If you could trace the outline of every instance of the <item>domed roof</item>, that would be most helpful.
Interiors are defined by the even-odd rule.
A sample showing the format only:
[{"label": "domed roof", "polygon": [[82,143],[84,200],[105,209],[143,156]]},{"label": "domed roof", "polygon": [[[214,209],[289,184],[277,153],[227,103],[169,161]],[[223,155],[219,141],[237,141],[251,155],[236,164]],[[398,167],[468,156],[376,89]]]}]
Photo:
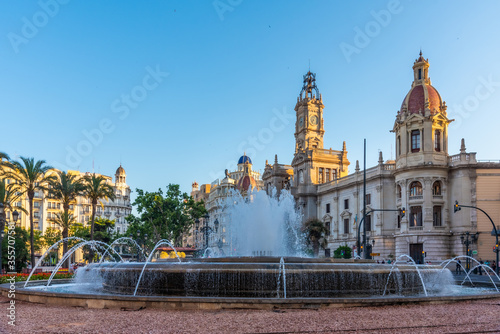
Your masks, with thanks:
[{"label": "domed roof", "polygon": [[248,175],[245,175],[239,179],[237,185],[238,189],[241,191],[246,191],[248,190],[251,185],[251,187],[252,191],[257,185],[257,184],[255,180],[252,176]]},{"label": "domed roof", "polygon": [[426,106],[426,102],[428,102],[428,107],[431,111],[431,115],[432,114],[439,112],[442,105],[442,99],[440,95],[434,87],[429,84],[423,84],[412,87],[406,96],[401,106],[401,111],[405,106],[408,112],[413,114],[418,113],[425,110]]},{"label": "domed roof", "polygon": [[120,165],[116,171],[115,175],[124,175],[126,174],[124,168]]},{"label": "domed roof", "polygon": [[403,112],[404,108],[411,114],[424,113],[426,108],[430,109],[431,114],[435,114],[441,111],[443,104],[442,98],[438,92],[431,84],[427,69],[429,66],[428,60],[423,59],[421,51],[419,57],[415,62],[413,67],[414,73],[414,79],[412,87],[403,100],[400,111]]},{"label": "domed roof", "polygon": [[250,158],[251,157],[246,156],[246,154],[245,154],[239,158],[238,163],[238,164],[242,164],[247,163],[252,164],[252,162]]}]

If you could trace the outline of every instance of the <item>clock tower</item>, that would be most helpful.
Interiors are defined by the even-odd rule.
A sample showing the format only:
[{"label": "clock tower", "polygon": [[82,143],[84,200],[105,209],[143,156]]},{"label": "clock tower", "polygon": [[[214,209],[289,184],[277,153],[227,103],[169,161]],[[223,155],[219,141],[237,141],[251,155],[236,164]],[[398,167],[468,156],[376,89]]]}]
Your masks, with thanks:
[{"label": "clock tower", "polygon": [[323,140],[324,132],[323,109],[322,97],[316,85],[316,74],[309,72],[303,77],[303,85],[295,107],[296,115],[295,134],[295,154],[291,165],[294,177],[291,187],[291,191],[304,215],[304,219],[317,218],[317,195],[318,185],[325,183],[334,182],[339,178],[347,175],[349,164],[345,142],[343,142],[342,150],[325,149]]},{"label": "clock tower", "polygon": [[295,153],[302,150],[317,148],[323,149],[323,137],[324,133],[323,124],[323,110],[324,106],[322,102],[322,98],[316,85],[315,74],[309,71],[303,78],[303,86],[295,106],[296,116],[295,141],[296,141]]}]

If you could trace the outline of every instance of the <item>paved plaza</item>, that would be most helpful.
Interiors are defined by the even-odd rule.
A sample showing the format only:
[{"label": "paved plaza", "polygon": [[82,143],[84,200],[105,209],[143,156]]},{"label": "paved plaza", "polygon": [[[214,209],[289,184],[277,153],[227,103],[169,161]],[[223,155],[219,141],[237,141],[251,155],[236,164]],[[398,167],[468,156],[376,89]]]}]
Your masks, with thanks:
[{"label": "paved plaza", "polygon": [[[377,307],[363,307],[311,310],[287,310],[265,311],[243,310],[203,311],[168,311],[157,309],[130,310],[108,309],[91,309],[33,304],[16,301],[16,327],[7,326],[4,316],[0,324],[0,332],[15,333],[413,333],[500,333],[500,298],[448,304],[422,305],[401,305]],[[9,299],[0,296],[0,304],[7,305]]]}]

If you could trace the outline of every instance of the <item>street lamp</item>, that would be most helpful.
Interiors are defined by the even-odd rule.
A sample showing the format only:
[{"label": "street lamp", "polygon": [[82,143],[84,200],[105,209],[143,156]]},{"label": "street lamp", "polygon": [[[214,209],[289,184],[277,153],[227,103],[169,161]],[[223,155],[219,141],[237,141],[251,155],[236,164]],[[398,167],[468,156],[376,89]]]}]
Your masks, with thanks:
[{"label": "street lamp", "polygon": [[12,214],[14,223],[16,224],[14,225],[17,225],[17,221],[19,217],[20,214],[19,213],[16,209]]},{"label": "street lamp", "polygon": [[492,233],[493,235],[493,231],[496,238],[495,248],[496,258],[496,262],[497,266],[496,268],[496,272],[497,276],[500,272],[499,257],[500,250],[498,246],[499,246],[499,238],[500,232],[499,232],[490,216],[483,210],[477,207],[473,206],[461,205],[456,201],[455,200],[454,209],[454,213],[461,210],[462,207],[464,207],[476,209],[484,213],[488,218],[493,226],[493,230]]},{"label": "street lamp", "polygon": [[[366,231],[364,227],[363,236],[363,242],[361,242],[360,231],[361,226],[365,227],[364,226],[364,223],[365,217],[369,215],[373,212],[384,211],[395,212],[400,212],[401,218],[405,216],[405,209],[404,207],[401,209],[372,209],[366,212],[363,216],[358,226],[357,231],[357,244],[356,242],[358,256],[361,256],[361,252],[363,248],[367,246],[367,240]],[[370,258],[368,250],[365,250],[364,255],[365,260]]]},{"label": "street lamp", "polygon": [[461,235],[460,237],[462,244],[464,244],[466,248],[466,255],[468,256],[466,259],[466,267],[468,271],[470,268],[470,261],[469,256],[470,258],[471,252],[469,246],[477,241],[479,233],[471,234],[467,231],[466,233]]},{"label": "street lamp", "polygon": [[[208,222],[209,216],[208,214],[205,214],[203,218],[204,218],[204,225],[200,230],[204,235],[205,239],[205,243],[204,247],[205,249],[208,248],[208,239],[209,233],[213,233],[215,231],[211,228],[213,227],[208,226]],[[217,225],[218,227],[218,221],[216,218]],[[214,224],[215,226],[215,221]]]},{"label": "street lamp", "polygon": [[[141,238],[141,234],[139,230],[137,232],[137,241],[140,247],[142,248],[142,253],[144,254],[146,242],[147,242],[148,234],[144,234],[144,238]],[[137,252],[137,260],[139,263],[140,259],[140,251],[141,249],[138,249]],[[132,237],[132,234],[129,236]]]}]

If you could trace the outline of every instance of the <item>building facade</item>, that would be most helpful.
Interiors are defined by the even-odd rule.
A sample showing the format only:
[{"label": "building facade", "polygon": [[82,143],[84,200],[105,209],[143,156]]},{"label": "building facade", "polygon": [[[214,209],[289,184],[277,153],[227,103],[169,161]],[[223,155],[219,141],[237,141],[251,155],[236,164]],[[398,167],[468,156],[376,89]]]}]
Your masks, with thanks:
[{"label": "building facade", "polygon": [[[121,233],[125,233],[128,227],[125,217],[131,213],[132,207],[130,199],[130,195],[131,191],[129,186],[126,182],[126,174],[121,164],[115,174],[115,181],[109,176],[102,175],[108,184],[112,185],[116,196],[115,200],[101,200],[96,209],[96,217],[106,218],[115,221],[115,228],[114,232]],[[61,229],[49,220],[56,217],[56,213],[62,211],[62,204],[48,194],[42,191],[36,191],[34,199],[33,206],[34,228],[44,233],[50,227],[56,229]],[[70,205],[70,212],[74,217],[76,222],[86,225],[91,221],[92,207],[90,200],[83,196],[79,196],[74,203]],[[21,212],[17,224],[24,229],[29,230],[30,226],[29,216]],[[25,197],[16,202],[14,206],[23,208],[29,213],[29,201],[27,195]],[[88,172],[84,173],[77,171],[68,171],[68,174],[76,175],[81,178],[92,173]],[[11,212],[6,212],[7,220],[11,220]],[[7,180],[8,184],[14,180]],[[55,169],[48,172],[54,173]]]},{"label": "building facade", "polygon": [[[324,222],[328,230],[327,237],[328,245],[322,254],[329,257],[337,247],[347,245],[357,250],[358,230],[363,231],[365,227],[359,225],[364,214],[363,208],[366,201],[366,216],[365,220],[367,241],[365,245],[376,258],[385,259],[407,254],[419,262],[444,260],[454,256],[468,254],[484,260],[492,260],[496,256],[492,249],[496,242],[491,233],[493,226],[487,217],[473,209],[464,209],[454,214],[453,207],[455,200],[464,205],[476,206],[486,210],[497,224],[500,220],[500,163],[477,161],[475,153],[467,153],[463,138],[460,151],[453,155],[448,154],[448,125],[452,122],[447,115],[447,106],[436,89],[432,86],[429,76],[429,62],[420,55],[413,65],[413,82],[410,90],[404,99],[391,130],[395,135],[396,160],[384,161],[381,151],[377,166],[366,169],[366,197],[363,198],[364,171],[360,170],[358,160],[354,173],[348,174],[349,165],[345,141],[341,150],[325,149],[323,143],[324,126],[322,116],[324,106],[315,81],[315,75],[309,72],[304,76],[303,86],[296,105],[295,154],[291,165],[267,165],[262,178],[267,190],[272,186],[280,189],[289,184],[298,206],[304,214],[304,220],[315,218]],[[464,240],[470,236],[469,250],[465,248]]]},{"label": "building facade", "polygon": [[214,180],[210,185],[206,184],[199,186],[197,182],[192,183],[192,189],[191,196],[197,201],[203,200],[205,203],[205,207],[208,212],[208,217],[200,218],[190,232],[190,239],[186,240],[187,244],[193,245],[198,249],[204,249],[208,248],[215,249],[227,255],[231,254],[232,245],[228,227],[229,221],[225,212],[226,198],[238,190],[243,196],[247,196],[249,191],[258,191],[262,189],[263,185],[259,171],[254,171],[251,159],[245,154],[239,158],[236,170],[230,172],[226,169],[224,178]]}]

